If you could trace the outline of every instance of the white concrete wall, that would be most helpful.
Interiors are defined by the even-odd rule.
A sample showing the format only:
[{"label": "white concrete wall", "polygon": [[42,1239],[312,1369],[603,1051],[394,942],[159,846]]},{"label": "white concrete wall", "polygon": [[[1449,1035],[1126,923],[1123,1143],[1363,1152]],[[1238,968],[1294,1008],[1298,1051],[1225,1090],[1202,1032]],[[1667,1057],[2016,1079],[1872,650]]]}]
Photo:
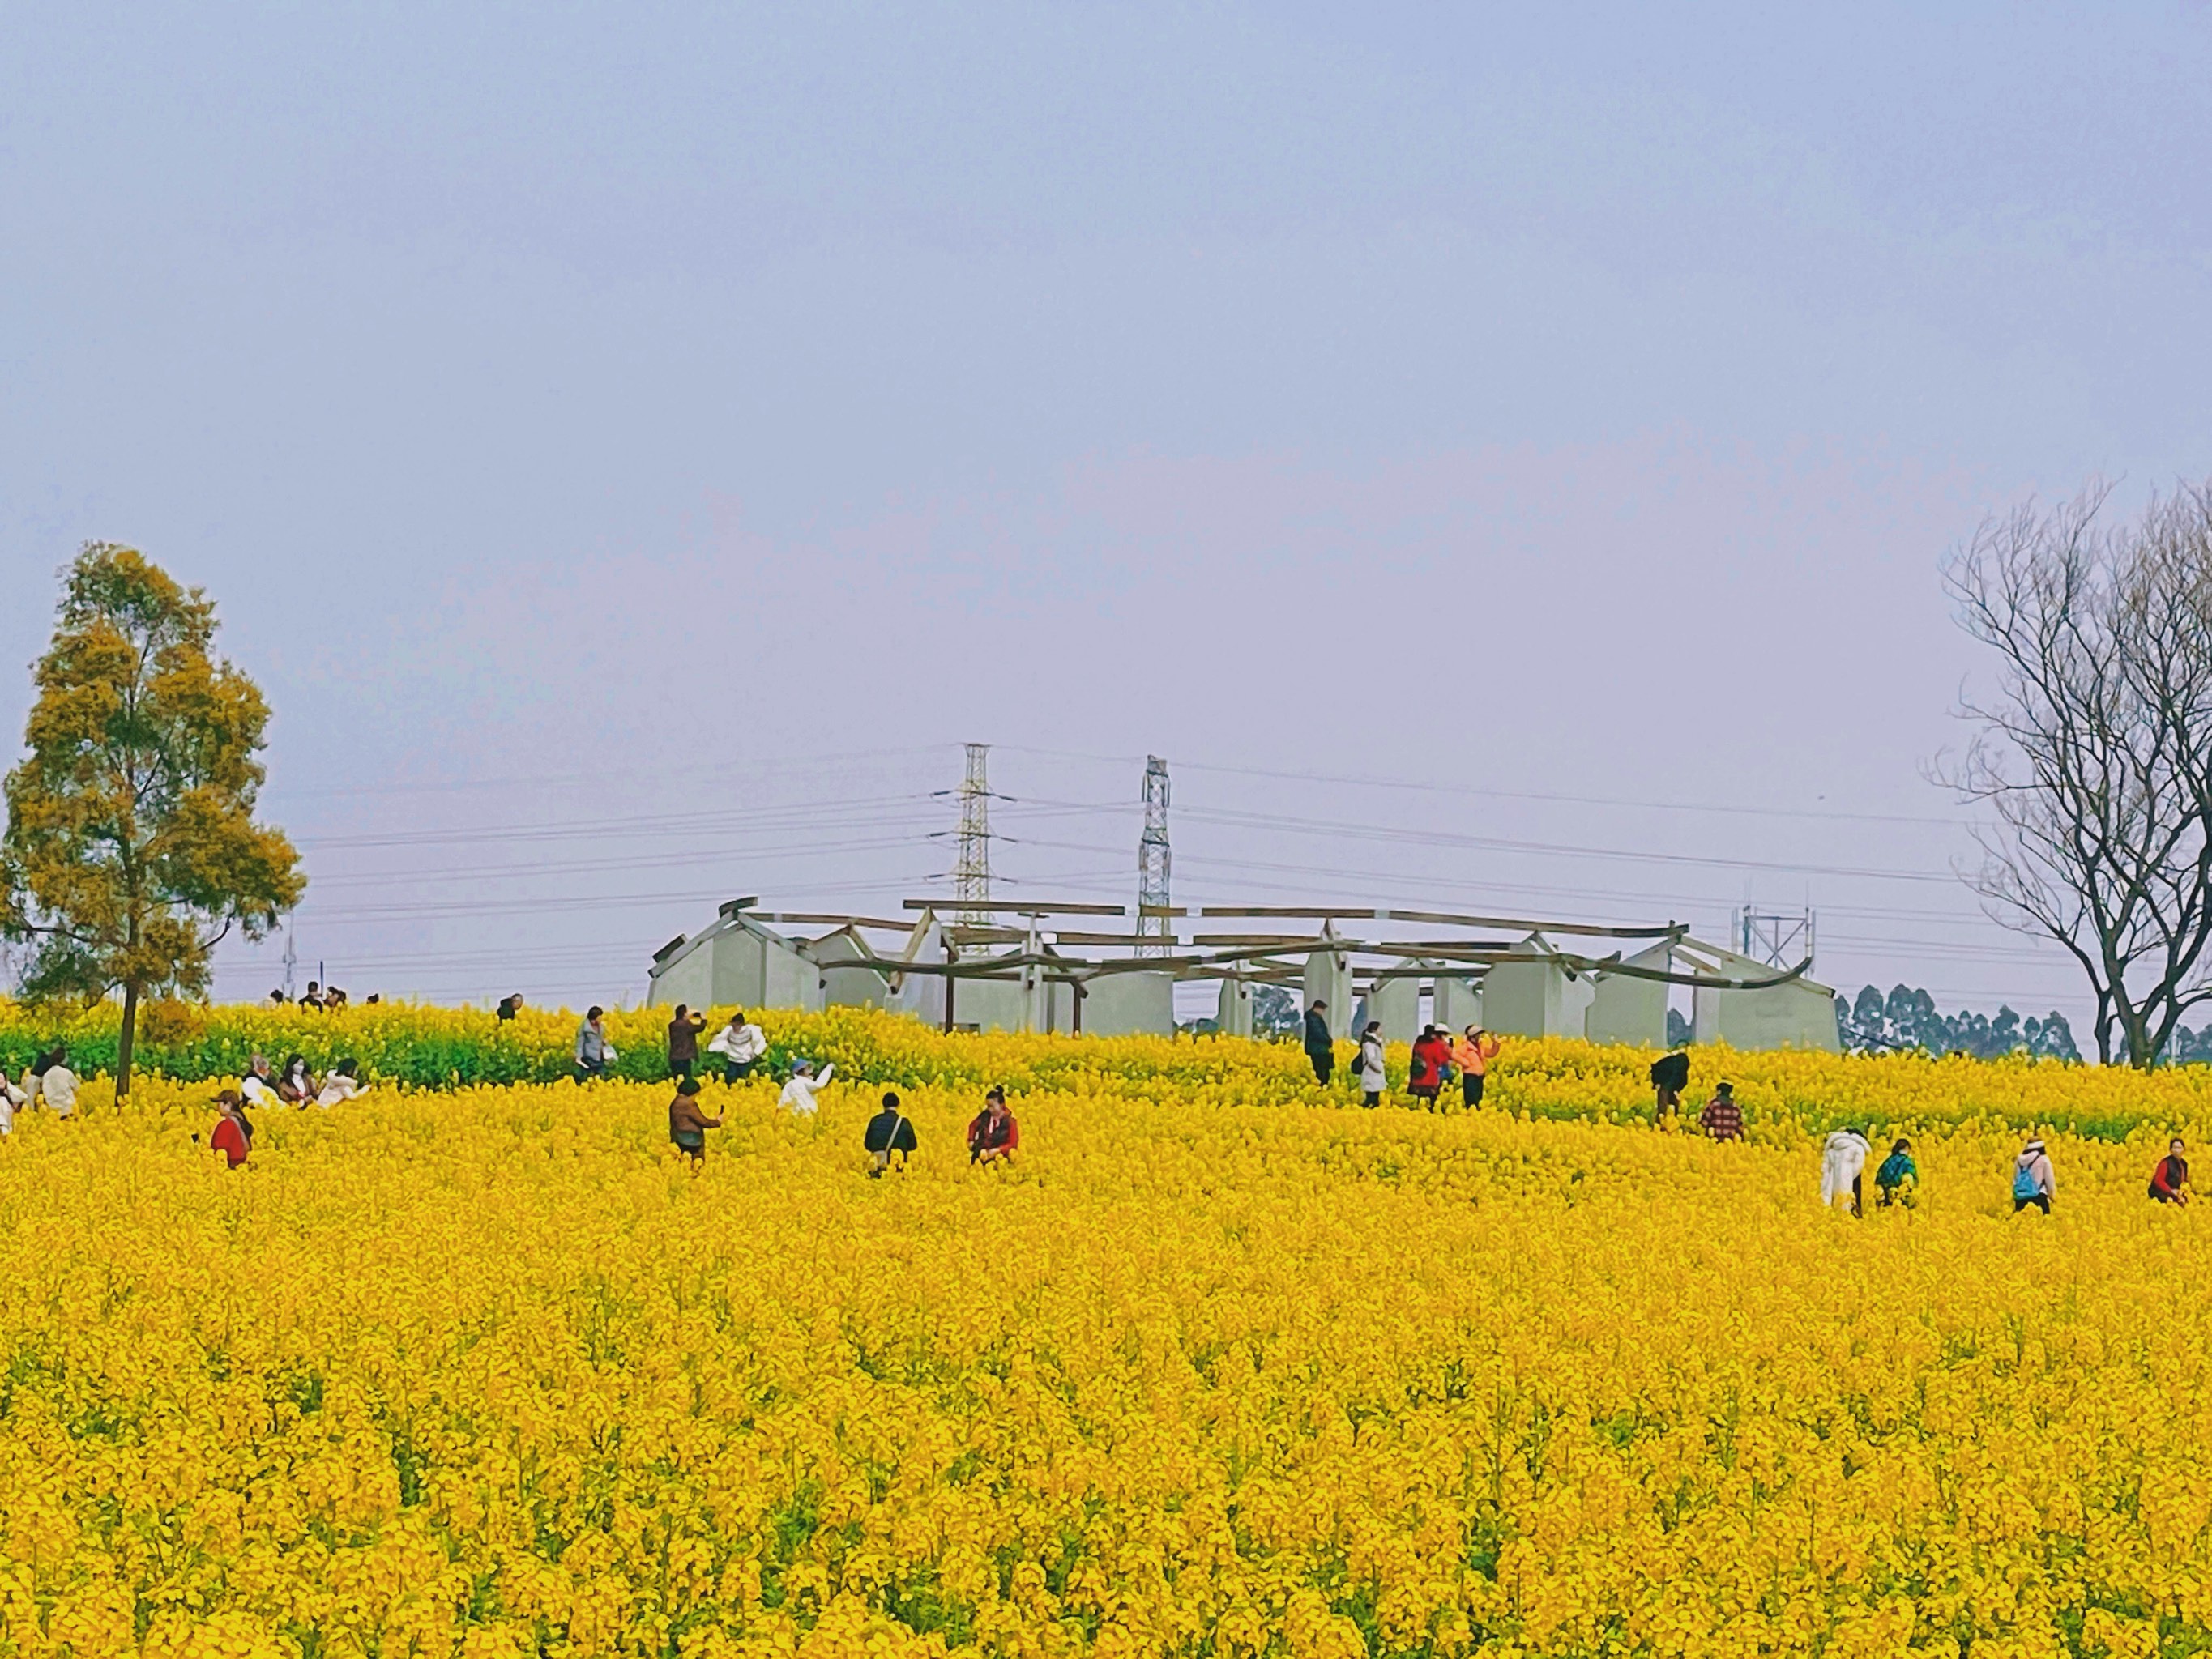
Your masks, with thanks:
[{"label": "white concrete wall", "polygon": [[1103,1036],[1133,1034],[1173,1035],[1174,1028],[1174,977],[1170,972],[1147,970],[1098,975],[1087,981],[1083,1018],[1084,1033]]},{"label": "white concrete wall", "polygon": [[1380,981],[1370,1000],[1368,1018],[1381,1021],[1385,1042],[1410,1043],[1419,1034],[1419,981],[1408,977]]},{"label": "white concrete wall", "polygon": [[[933,1028],[942,1029],[945,1015],[945,978],[935,974],[907,975],[888,1001],[893,1010],[910,1015]],[[942,926],[932,921],[920,923],[900,955],[906,959],[917,963],[941,964],[947,959]]]},{"label": "white concrete wall", "polygon": [[713,941],[688,948],[649,980],[647,1006],[669,1006],[680,1003],[699,1009],[711,1006],[713,986],[712,974]]},{"label": "white concrete wall", "polygon": [[1840,1050],[1832,989],[1802,980],[1784,985],[1749,991],[1724,991],[1700,988],[1693,993],[1692,1032],[1698,1043],[1724,1042],[1742,1049],[1801,1048],[1833,1053]]},{"label": "white concrete wall", "polygon": [[819,972],[815,963],[790,948],[772,939],[757,939],[763,987],[759,1000],[762,1006],[815,1012],[823,1006]]},{"label": "white concrete wall", "polygon": [[869,969],[837,968],[836,963],[868,959],[869,953],[848,933],[842,930],[814,942],[806,952],[817,965],[823,1006],[885,1007],[890,1000],[885,975]]},{"label": "white concrete wall", "polygon": [[1219,1034],[1249,1038],[1253,1034],[1253,988],[1250,983],[1239,979],[1231,978],[1221,981],[1218,995],[1216,1021]]},{"label": "white concrete wall", "polygon": [[[1591,1042],[1657,1048],[1665,1047],[1666,1016],[1670,988],[1663,982],[1626,975],[1609,975],[1598,978],[1585,1022],[1585,1033]],[[1672,963],[1672,946],[1662,944],[1626,958],[1630,964],[1666,972]]]},{"label": "white concrete wall", "polygon": [[1549,961],[1501,963],[1492,967],[1484,982],[1482,998],[1483,1024],[1498,1033],[1531,1036],[1565,1036],[1579,1037],[1585,1034],[1585,1015],[1594,995],[1587,978],[1570,981],[1565,969]]},{"label": "white concrete wall", "polygon": [[1353,998],[1346,956],[1327,951],[1316,951],[1310,955],[1305,964],[1300,1012],[1302,1016],[1317,999],[1328,1003],[1324,1012],[1333,1038],[1342,1039],[1347,1033],[1352,1014]]},{"label": "white concrete wall", "polygon": [[712,941],[714,990],[713,1006],[738,1006],[749,1010],[768,1006],[763,967],[764,940],[742,927],[732,927],[717,934]]},{"label": "white concrete wall", "polygon": [[1557,1034],[1561,1018],[1559,989],[1564,979],[1555,966],[1545,962],[1510,962],[1492,965],[1484,982],[1485,1024],[1498,1033],[1535,1037]]},{"label": "white concrete wall", "polygon": [[1471,980],[1439,975],[1437,980],[1432,1018],[1436,1024],[1457,1036],[1469,1024],[1485,1025],[1481,994],[1478,986]]}]

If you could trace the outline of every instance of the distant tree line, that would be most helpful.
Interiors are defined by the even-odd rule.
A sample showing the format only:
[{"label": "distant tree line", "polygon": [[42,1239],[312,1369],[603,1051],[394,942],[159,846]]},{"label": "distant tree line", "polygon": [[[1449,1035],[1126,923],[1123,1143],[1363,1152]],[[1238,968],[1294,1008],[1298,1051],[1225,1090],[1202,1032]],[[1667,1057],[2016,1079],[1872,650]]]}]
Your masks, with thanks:
[{"label": "distant tree line", "polygon": [[1969,1010],[1945,1015],[1928,991],[1899,984],[1885,995],[1873,985],[1865,986],[1853,1000],[1835,997],[1839,1038],[1846,1051],[1858,1053],[1917,1051],[1935,1054],[1961,1053],[1984,1059],[2020,1053],[2037,1057],[2078,1060],[2081,1057],[2067,1019],[2055,1010],[2040,1019],[2023,1017],[2008,1006],[2002,1006],[1994,1017]]}]

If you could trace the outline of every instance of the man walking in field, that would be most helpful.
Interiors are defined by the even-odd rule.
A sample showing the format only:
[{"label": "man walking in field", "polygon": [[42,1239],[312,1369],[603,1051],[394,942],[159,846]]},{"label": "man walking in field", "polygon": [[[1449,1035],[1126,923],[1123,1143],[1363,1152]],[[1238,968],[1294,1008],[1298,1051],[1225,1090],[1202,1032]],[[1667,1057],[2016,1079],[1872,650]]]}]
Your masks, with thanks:
[{"label": "man walking in field", "polygon": [[1304,1047],[1319,1084],[1326,1087],[1331,1081],[1334,1066],[1334,1041],[1328,1028],[1326,1000],[1316,1000],[1304,1017]]}]

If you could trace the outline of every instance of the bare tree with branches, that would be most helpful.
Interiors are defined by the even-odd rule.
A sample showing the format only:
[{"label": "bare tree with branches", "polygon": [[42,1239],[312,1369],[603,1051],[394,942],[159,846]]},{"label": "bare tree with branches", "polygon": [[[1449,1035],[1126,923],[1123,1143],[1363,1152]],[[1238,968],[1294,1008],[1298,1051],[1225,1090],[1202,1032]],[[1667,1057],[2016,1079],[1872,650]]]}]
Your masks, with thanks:
[{"label": "bare tree with branches", "polygon": [[1976,831],[1984,858],[1967,878],[2000,922],[2058,942],[2081,967],[2095,994],[2094,1039],[2100,1060],[2155,1066],[2188,1009],[2212,1000],[2212,483],[2181,487],[2124,526],[2100,522],[2112,491],[2100,483],[2046,514],[2027,505],[1988,522],[1945,562],[1944,579],[1966,631],[1996,652],[2000,672],[1993,695],[1962,697],[1960,714],[1981,728],[1963,756],[1937,763],[1937,778],[1991,811],[1994,821]]}]

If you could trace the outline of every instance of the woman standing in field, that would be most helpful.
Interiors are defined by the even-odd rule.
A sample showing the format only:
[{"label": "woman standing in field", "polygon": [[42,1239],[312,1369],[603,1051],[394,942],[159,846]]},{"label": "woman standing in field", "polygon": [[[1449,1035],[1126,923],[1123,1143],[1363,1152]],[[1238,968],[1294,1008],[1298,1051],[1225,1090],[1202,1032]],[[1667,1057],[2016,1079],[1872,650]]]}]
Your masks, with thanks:
[{"label": "woman standing in field", "polygon": [[251,1148],[251,1129],[244,1116],[242,1098],[235,1090],[226,1088],[218,1094],[215,1103],[220,1116],[210,1137],[210,1148],[224,1155],[228,1168],[235,1169],[246,1164]]},{"label": "woman standing in field", "polygon": [[2046,1216],[2050,1214],[2055,1194],[2055,1170],[2041,1138],[2031,1136],[2016,1158],[2013,1171],[2012,1191],[2015,1215],[2033,1203]]},{"label": "woman standing in field", "polygon": [[1451,1057],[1461,1071],[1464,1106],[1470,1111],[1482,1104],[1488,1063],[1498,1056],[1501,1046],[1498,1039],[1476,1024],[1466,1027],[1463,1037],[1451,1045]]},{"label": "woman standing in field", "polygon": [[2175,1137],[2170,1141],[2167,1156],[2155,1167],[2149,1188],[2149,1196],[2159,1202],[2185,1206],[2189,1201],[2189,1170],[2184,1154],[2185,1147],[2182,1138]]},{"label": "woman standing in field", "polygon": [[1383,1091],[1388,1085],[1384,1045],[1379,1021],[1370,1021],[1361,1036],[1356,1068],[1359,1087],[1363,1092],[1363,1106],[1370,1109],[1378,1106]]},{"label": "woman standing in field", "polygon": [[1449,1045],[1432,1025],[1425,1027],[1420,1036],[1412,1044],[1407,1093],[1433,1110],[1442,1085],[1443,1071],[1450,1058]]},{"label": "woman standing in field", "polygon": [[669,1107],[669,1128],[671,1142],[688,1158],[695,1172],[704,1165],[705,1130],[722,1127],[722,1117],[706,1118],[696,1102],[702,1087],[696,1079],[686,1076],[680,1080]]},{"label": "woman standing in field", "polygon": [[725,1085],[732,1085],[750,1076],[767,1051],[767,1040],[760,1025],[748,1021],[742,1009],[732,1012],[726,1024],[708,1043],[708,1053],[722,1057]]}]

